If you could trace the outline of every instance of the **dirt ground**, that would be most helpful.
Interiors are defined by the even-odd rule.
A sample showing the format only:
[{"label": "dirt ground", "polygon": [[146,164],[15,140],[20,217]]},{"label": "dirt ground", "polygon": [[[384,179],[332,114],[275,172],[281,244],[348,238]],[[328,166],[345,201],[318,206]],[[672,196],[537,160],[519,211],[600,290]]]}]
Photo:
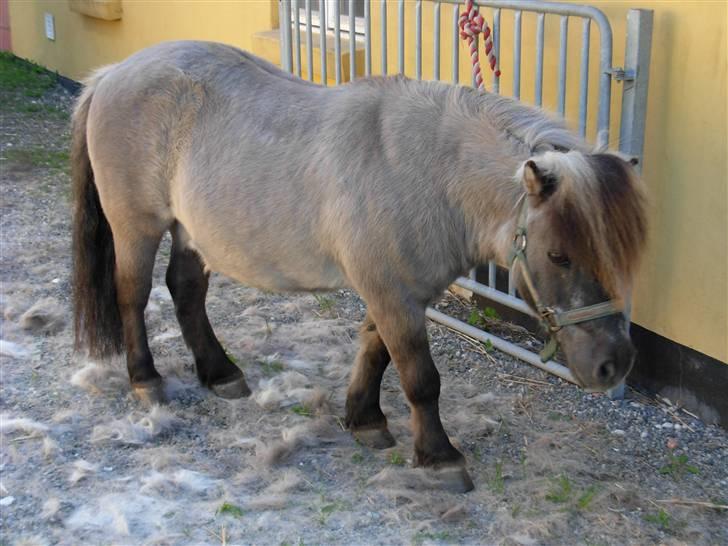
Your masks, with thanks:
[{"label": "dirt ground", "polygon": [[[626,400],[614,401],[582,390],[434,324],[430,326],[431,347],[443,381],[441,409],[446,429],[466,456],[476,489],[464,495],[429,489],[420,471],[410,468],[412,439],[408,426],[409,412],[392,365],[384,378],[382,405],[398,444],[379,452],[357,445],[341,426],[345,392],[364,304],[348,290],[324,296],[268,294],[213,276],[208,301],[209,315],[223,344],[243,368],[254,393],[248,400],[220,400],[197,384],[190,352],[185,348],[163,278],[168,252],[167,240],[159,254],[147,316],[151,347],[172,399],[168,406],[145,409],[131,396],[123,362],[92,362],[71,352],[69,178],[67,170],[68,118],[72,97],[43,72],[35,72],[7,57],[0,58],[1,169],[0,222],[0,366],[0,533],[2,544],[544,544],[728,544],[728,513],[717,506],[728,504],[728,440],[725,430],[706,425],[677,408],[628,389]],[[438,308],[476,321],[529,345],[538,341],[489,317],[476,317],[464,302],[447,295]]]}]

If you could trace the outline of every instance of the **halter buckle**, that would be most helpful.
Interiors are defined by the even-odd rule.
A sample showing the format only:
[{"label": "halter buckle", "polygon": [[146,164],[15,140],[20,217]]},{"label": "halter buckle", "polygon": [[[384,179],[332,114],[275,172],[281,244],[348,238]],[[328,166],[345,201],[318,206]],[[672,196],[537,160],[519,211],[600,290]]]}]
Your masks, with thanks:
[{"label": "halter buckle", "polygon": [[525,231],[520,231],[519,229],[514,237],[513,246],[515,253],[524,253],[527,245],[527,239]]},{"label": "halter buckle", "polygon": [[558,320],[556,311],[550,307],[544,307],[539,310],[540,315],[547,327],[550,333],[554,333],[558,332],[562,328]]}]

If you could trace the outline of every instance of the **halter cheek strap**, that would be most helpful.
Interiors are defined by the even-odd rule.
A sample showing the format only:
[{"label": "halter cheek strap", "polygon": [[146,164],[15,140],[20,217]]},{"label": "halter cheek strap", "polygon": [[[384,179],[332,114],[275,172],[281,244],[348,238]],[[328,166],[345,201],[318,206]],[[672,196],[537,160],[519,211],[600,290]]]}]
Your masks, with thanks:
[{"label": "halter cheek strap", "polygon": [[603,302],[566,311],[558,311],[544,304],[536,287],[526,257],[527,235],[527,219],[528,211],[527,196],[524,195],[512,248],[509,258],[509,267],[513,268],[517,263],[520,267],[522,275],[528,291],[534,303],[540,321],[551,337],[540,353],[541,361],[545,362],[553,358],[559,346],[556,334],[563,327],[601,318],[622,312],[613,300]]}]

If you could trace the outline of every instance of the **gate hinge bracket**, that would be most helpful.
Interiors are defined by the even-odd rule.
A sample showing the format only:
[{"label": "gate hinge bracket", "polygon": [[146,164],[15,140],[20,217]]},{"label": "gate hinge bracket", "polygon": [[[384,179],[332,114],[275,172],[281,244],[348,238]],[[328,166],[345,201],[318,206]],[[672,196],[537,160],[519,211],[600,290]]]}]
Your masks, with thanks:
[{"label": "gate hinge bracket", "polygon": [[609,74],[613,77],[615,81],[635,81],[635,71],[630,69],[631,70],[626,70],[620,67],[612,67],[614,68],[606,69],[605,73]]}]

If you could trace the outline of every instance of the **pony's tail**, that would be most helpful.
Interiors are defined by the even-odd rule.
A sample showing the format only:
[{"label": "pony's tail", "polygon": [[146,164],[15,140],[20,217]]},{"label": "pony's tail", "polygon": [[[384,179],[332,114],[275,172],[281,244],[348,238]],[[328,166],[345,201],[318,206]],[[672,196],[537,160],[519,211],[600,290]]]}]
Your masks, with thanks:
[{"label": "pony's tail", "polygon": [[87,148],[87,118],[95,86],[101,74],[90,80],[77,102],[72,121],[72,140],[71,163],[73,191],[73,287],[75,346],[76,350],[86,348],[92,358],[101,358],[120,353],[122,349],[122,325],[116,296],[115,277],[115,253],[111,229],[102,209]]}]

